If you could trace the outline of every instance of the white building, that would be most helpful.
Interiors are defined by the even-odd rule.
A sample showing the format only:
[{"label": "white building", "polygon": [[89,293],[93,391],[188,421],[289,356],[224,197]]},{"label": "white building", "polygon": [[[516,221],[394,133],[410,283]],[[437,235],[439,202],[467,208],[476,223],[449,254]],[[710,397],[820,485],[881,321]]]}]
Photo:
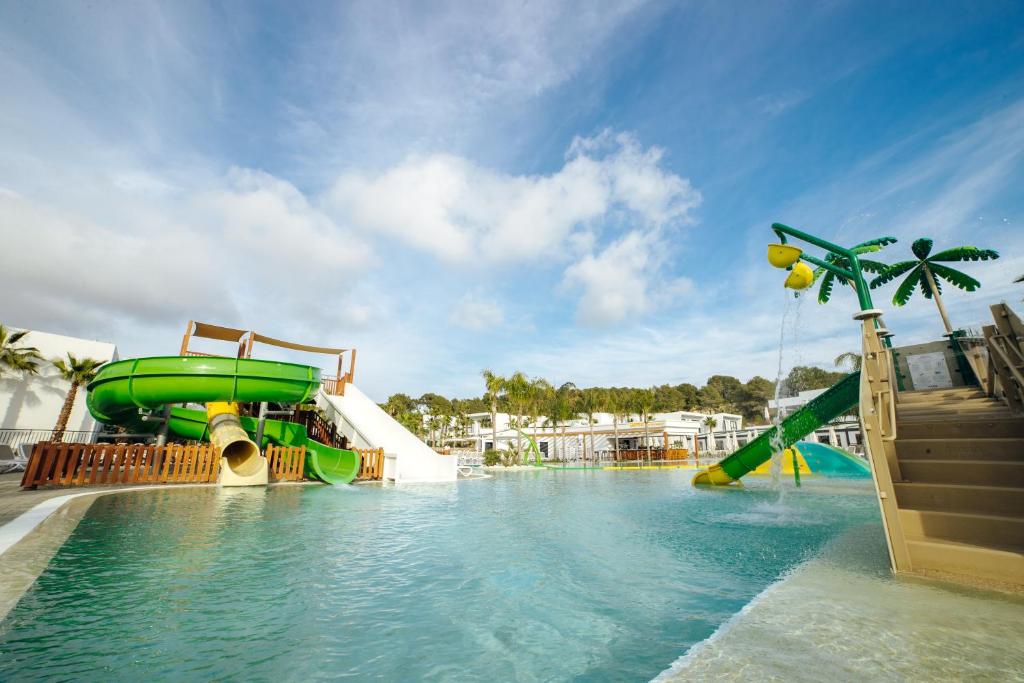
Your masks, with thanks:
[{"label": "white building", "polygon": [[[596,412],[592,426],[585,418],[572,419],[554,429],[543,416],[534,424],[528,416],[520,430],[512,427],[513,417],[505,413],[497,413],[497,450],[511,449],[517,442],[526,443],[526,437],[534,439],[544,458],[567,460],[578,459],[591,450],[591,435],[593,435],[593,450],[606,456],[615,450],[617,434],[619,451],[643,450],[649,446],[653,449],[688,449],[691,453],[698,444],[698,435],[710,429],[706,422],[710,416],[717,424],[726,426],[734,430],[742,429],[742,416],[724,413],[709,416],[703,413],[684,411],[651,414],[646,426],[639,415],[620,417],[616,424],[613,414]],[[466,434],[447,438],[449,443],[466,445],[478,452],[494,448],[494,431],[490,425],[491,413],[474,413],[469,415],[470,427]]]},{"label": "white building", "polygon": [[[115,344],[35,331],[31,331],[22,339],[22,345],[36,348],[44,359],[37,375],[13,372],[4,368],[0,377],[0,442],[13,446],[48,438],[55,424],[71,384],[60,378],[57,370],[48,361],[58,358],[66,359],[68,352],[79,358],[91,358],[108,362],[119,359]],[[88,441],[100,426],[91,416],[86,407],[86,393],[83,387],[79,391],[67,426],[68,434],[65,440]]]},{"label": "white building", "polygon": [[813,399],[826,392],[828,389],[819,389],[807,390],[799,392],[797,396],[780,398],[776,401],[775,399],[769,399],[767,408],[768,414],[768,419],[772,419],[776,412],[780,412],[782,419],[808,404]]}]

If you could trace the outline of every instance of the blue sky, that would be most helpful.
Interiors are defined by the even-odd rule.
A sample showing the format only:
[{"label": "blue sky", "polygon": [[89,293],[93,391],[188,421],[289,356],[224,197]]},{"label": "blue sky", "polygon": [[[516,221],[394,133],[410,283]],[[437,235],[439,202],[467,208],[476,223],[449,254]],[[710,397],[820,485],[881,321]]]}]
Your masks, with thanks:
[{"label": "blue sky", "polygon": [[[172,353],[188,318],[249,327],[279,338],[359,347],[358,383],[380,400],[393,391],[478,394],[482,367],[592,385],[703,382],[709,374],[774,375],[785,293],[762,255],[775,220],[848,244],[887,233],[901,238],[887,258],[905,258],[913,238],[929,234],[941,245],[998,247],[1003,259],[966,268],[985,283],[979,295],[947,294],[954,322],[977,326],[993,301],[1021,299],[1024,248],[1024,7],[1015,2],[670,3],[632,2],[399,3],[6,3],[0,7],[0,79],[7,93],[0,114],[0,276],[4,291],[0,319],[8,324],[114,341],[125,356]],[[839,292],[828,307],[802,301],[787,363],[822,363],[858,344],[853,293]],[[942,332],[933,303],[921,300],[886,316],[900,343],[924,341]],[[876,303],[889,310],[889,290],[876,293]]]}]

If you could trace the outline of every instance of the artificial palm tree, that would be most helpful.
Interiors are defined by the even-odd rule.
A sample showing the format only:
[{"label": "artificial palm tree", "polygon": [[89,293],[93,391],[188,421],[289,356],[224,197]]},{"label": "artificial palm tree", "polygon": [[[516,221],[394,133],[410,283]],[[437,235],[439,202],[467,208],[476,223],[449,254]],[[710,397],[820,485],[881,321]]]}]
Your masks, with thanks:
[{"label": "artificial palm tree", "polygon": [[88,384],[96,375],[99,368],[103,365],[105,361],[88,358],[79,359],[69,352],[66,360],[59,358],[51,361],[52,365],[57,369],[61,378],[69,382],[70,386],[51,437],[51,441],[62,441],[72,411],[79,387]]},{"label": "artificial palm tree", "polygon": [[[864,254],[876,253],[886,246],[897,242],[897,238],[885,236],[866,241],[852,247],[851,251],[858,255],[858,260],[862,271],[877,274],[884,273],[888,267],[885,263],[859,257]],[[854,281],[819,266],[814,272],[815,281],[819,282],[818,301],[821,305],[827,303],[830,299],[836,282],[856,288]],[[847,271],[851,270],[851,265],[847,257],[830,252],[823,260]]]},{"label": "artificial palm tree", "polygon": [[13,332],[0,323],[0,376],[4,369],[15,372],[20,372],[32,375],[38,374],[39,364],[43,360],[38,350],[34,347],[19,345],[30,332],[26,330]]},{"label": "artificial palm tree", "polygon": [[481,374],[485,382],[485,400],[489,401],[490,407],[492,434],[492,448],[496,451],[498,450],[497,429],[497,412],[498,402],[504,391],[507,381],[504,377],[497,375],[490,370],[484,369]]},{"label": "artificial palm tree", "polygon": [[941,298],[941,279],[970,293],[976,290],[982,285],[979,281],[963,272],[941,264],[949,262],[982,261],[997,259],[999,255],[997,251],[969,246],[954,247],[931,255],[933,243],[932,238],[921,238],[913,242],[911,249],[917,260],[903,261],[887,267],[883,273],[871,282],[872,289],[889,282],[907,273],[907,275],[894,294],[892,301],[895,306],[903,306],[910,300],[915,288],[919,287],[924,297],[935,301],[947,333],[952,335],[953,329]]}]

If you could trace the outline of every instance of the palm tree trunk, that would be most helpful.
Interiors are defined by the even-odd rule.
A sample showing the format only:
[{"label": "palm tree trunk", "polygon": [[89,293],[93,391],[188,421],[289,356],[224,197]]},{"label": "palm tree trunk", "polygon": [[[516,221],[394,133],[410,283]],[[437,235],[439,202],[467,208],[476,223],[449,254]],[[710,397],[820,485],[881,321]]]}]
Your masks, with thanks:
[{"label": "palm tree trunk", "polygon": [[591,456],[596,466],[597,460],[596,456],[594,435],[593,420],[592,415],[589,420],[589,431]]},{"label": "palm tree trunk", "polygon": [[497,410],[497,404],[496,400],[492,399],[491,406],[492,430],[492,449],[496,451],[498,450],[497,430],[496,418]]},{"label": "palm tree trunk", "polygon": [[615,461],[618,462],[619,458],[618,418],[618,414],[613,414],[614,445]]},{"label": "palm tree trunk", "polygon": [[645,411],[643,415],[644,423],[645,443],[647,454],[648,463],[651,464],[651,448],[649,436],[649,424],[648,415]]},{"label": "palm tree trunk", "polygon": [[76,397],[79,384],[72,382],[67,394],[63,405],[59,414],[57,422],[51,436],[51,441],[57,442],[62,441],[69,421]]},{"label": "palm tree trunk", "polygon": [[947,335],[953,334],[953,330],[936,283],[933,274],[926,263],[922,267],[927,282],[945,327]]}]

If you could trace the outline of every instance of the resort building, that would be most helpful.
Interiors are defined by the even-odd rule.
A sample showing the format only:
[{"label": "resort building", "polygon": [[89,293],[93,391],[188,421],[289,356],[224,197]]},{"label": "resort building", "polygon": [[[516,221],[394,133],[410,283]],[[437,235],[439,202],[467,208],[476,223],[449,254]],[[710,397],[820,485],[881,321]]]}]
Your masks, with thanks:
[{"label": "resort building", "polygon": [[[577,459],[590,452],[590,436],[593,431],[595,452],[605,457],[615,450],[616,433],[619,451],[645,450],[649,444],[652,449],[686,450],[692,453],[730,453],[742,447],[770,428],[771,424],[745,425],[742,415],[727,413],[708,414],[686,410],[652,414],[646,426],[639,415],[620,416],[617,427],[610,413],[595,413],[592,427],[584,417],[568,421],[553,431],[547,418],[541,416],[535,425],[530,417],[526,417],[520,431],[514,427],[514,416],[497,412],[497,450],[508,450],[526,441],[525,437],[535,439],[544,459]],[[445,440],[447,445],[479,453],[494,448],[494,430],[490,427],[491,413],[469,413],[469,427],[463,432],[456,431]],[[808,435],[805,439],[857,452],[861,450],[860,422],[855,416],[844,416]],[[797,398],[781,399],[783,418],[805,404],[824,390],[803,391]],[[774,401],[765,409],[775,415]]]},{"label": "resort building", "polygon": [[527,416],[521,429],[514,428],[514,416],[504,413],[497,413],[497,445],[495,445],[490,413],[474,413],[469,415],[470,424],[465,434],[449,437],[448,443],[480,452],[494,448],[507,450],[524,441],[526,436],[535,440],[544,458],[576,459],[591,451],[590,439],[593,434],[593,451],[606,454],[616,451],[616,438],[619,451],[632,451],[646,448],[700,450],[700,435],[711,428],[709,419],[734,431],[742,429],[743,421],[742,416],[728,413],[708,414],[684,411],[651,414],[646,424],[639,415],[620,416],[617,421],[611,413],[595,413],[593,424],[588,424],[587,418],[578,418],[560,424],[554,430],[546,417],[541,417],[535,423]]},{"label": "resort building", "polygon": [[[44,360],[39,366],[38,374],[15,373],[5,369],[0,379],[0,443],[15,447],[23,443],[31,443],[48,438],[56,422],[70,387],[49,361],[60,358],[66,359],[69,352],[78,358],[90,358],[107,362],[118,360],[117,347],[112,343],[77,338],[32,330],[23,339],[23,346],[36,347]],[[79,391],[67,427],[68,440],[91,441],[102,426],[93,419],[86,407],[86,393],[83,386]]]}]

